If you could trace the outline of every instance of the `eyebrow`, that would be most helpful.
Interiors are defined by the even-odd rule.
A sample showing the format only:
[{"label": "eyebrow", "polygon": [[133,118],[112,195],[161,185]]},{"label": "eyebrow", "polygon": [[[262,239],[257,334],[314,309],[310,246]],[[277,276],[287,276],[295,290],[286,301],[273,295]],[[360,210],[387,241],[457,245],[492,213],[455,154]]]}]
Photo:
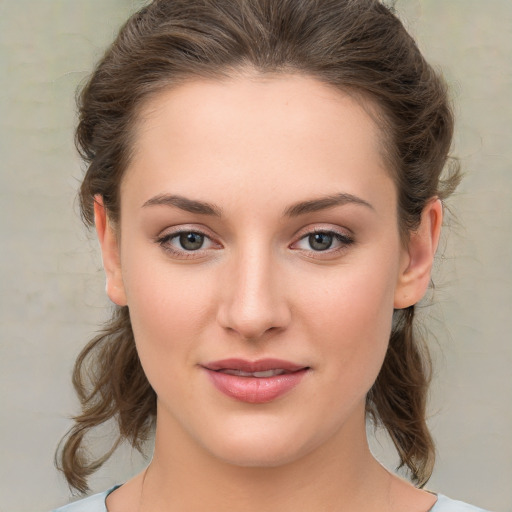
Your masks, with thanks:
[{"label": "eyebrow", "polygon": [[214,205],[209,203],[190,199],[179,195],[173,195],[161,194],[150,199],[143,204],[143,207],[158,205],[164,205],[178,208],[191,213],[221,217],[222,215],[222,210]]},{"label": "eyebrow", "polygon": [[[355,204],[364,206],[374,211],[373,206],[368,202],[354,195],[345,193],[340,193],[323,197],[296,203],[288,207],[284,211],[283,216],[292,217],[297,217],[301,215],[348,204]],[[222,209],[210,203],[191,199],[178,195],[160,194],[146,201],[142,207],[161,205],[175,207],[188,212],[193,213],[218,217],[222,218]]]},{"label": "eyebrow", "polygon": [[364,206],[374,211],[374,207],[368,202],[354,195],[346,193],[340,193],[319,198],[297,203],[285,209],[284,215],[290,217],[296,217],[301,215],[348,204],[355,204]]}]

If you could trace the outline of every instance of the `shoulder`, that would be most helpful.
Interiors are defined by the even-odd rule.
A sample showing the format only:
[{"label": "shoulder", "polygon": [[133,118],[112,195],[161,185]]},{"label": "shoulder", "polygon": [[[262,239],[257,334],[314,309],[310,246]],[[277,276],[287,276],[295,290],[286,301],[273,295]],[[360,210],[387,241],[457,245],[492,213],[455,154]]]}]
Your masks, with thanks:
[{"label": "shoulder", "polygon": [[443,495],[438,494],[438,500],[429,512],[489,512],[482,509],[472,505],[459,501],[451,499]]},{"label": "shoulder", "polygon": [[105,501],[109,494],[120,486],[116,486],[104,492],[96,494],[69,504],[53,511],[54,512],[107,512]]}]

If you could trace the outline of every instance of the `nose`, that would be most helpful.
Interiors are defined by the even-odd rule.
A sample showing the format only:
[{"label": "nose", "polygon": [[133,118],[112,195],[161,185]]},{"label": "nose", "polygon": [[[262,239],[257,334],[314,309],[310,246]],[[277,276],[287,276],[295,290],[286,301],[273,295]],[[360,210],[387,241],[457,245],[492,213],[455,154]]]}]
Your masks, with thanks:
[{"label": "nose", "polygon": [[227,273],[223,277],[221,300],[218,309],[218,322],[226,330],[237,333],[241,339],[257,341],[269,333],[281,331],[287,327],[291,318],[291,313],[286,297],[286,288],[279,274],[279,269],[269,252],[264,250],[247,250],[235,257],[226,269]]}]

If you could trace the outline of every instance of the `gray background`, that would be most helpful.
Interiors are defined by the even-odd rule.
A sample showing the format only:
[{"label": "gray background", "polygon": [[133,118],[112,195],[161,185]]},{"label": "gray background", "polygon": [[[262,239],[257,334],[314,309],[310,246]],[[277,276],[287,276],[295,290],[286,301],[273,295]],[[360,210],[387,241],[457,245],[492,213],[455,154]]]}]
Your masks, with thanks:
[{"label": "gray background", "polygon": [[[70,424],[68,417],[78,410],[70,385],[71,366],[79,350],[108,311],[97,245],[79,223],[74,197],[82,167],[73,149],[74,92],[128,14],[142,2],[133,0],[0,0],[0,195],[1,199],[0,408],[0,512],[45,511],[68,501],[68,489],[53,467],[53,453],[58,440]],[[467,177],[450,203],[458,221],[452,221],[438,259],[432,305],[424,308],[422,314],[435,334],[430,338],[436,365],[429,420],[439,449],[437,468],[427,488],[500,512],[512,510],[512,281],[512,101],[512,2],[507,0],[399,0],[396,6],[429,60],[442,67],[453,91],[458,121],[454,153],[459,156]],[[125,449],[92,480],[93,490],[101,491],[116,482],[122,482],[142,464],[141,458]],[[391,465],[395,459],[385,438],[372,444],[380,459]],[[108,439],[106,428],[95,442],[102,444]]]}]

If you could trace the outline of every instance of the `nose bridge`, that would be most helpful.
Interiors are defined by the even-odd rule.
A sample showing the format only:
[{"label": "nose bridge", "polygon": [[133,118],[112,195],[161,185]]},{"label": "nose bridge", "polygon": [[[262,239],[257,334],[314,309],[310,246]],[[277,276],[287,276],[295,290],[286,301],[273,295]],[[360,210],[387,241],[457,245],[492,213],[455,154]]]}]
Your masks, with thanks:
[{"label": "nose bridge", "polygon": [[228,282],[226,287],[227,293],[219,308],[219,321],[224,327],[237,332],[240,336],[246,339],[257,339],[271,329],[280,329],[286,327],[290,316],[283,289],[280,285],[279,270],[274,252],[268,243],[250,236],[231,256],[227,271],[226,278]]}]

